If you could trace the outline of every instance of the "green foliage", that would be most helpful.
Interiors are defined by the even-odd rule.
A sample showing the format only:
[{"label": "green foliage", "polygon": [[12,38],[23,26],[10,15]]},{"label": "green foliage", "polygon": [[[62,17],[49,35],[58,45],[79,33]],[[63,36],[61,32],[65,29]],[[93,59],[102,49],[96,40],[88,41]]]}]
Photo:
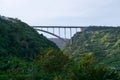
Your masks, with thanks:
[{"label": "green foliage", "polygon": [[[116,67],[120,66],[120,57],[119,59],[120,53],[119,55],[120,51],[120,27],[100,27],[90,26],[92,27],[88,27],[85,31],[86,32],[79,32],[73,36],[72,41],[73,41],[72,44],[66,45],[68,46],[64,49],[64,53],[69,55],[75,59],[75,60],[79,60],[82,54],[83,55],[87,53],[91,53],[89,52],[93,53],[98,60],[98,63],[106,64],[111,67],[112,64],[112,67]],[[119,66],[116,66],[117,65]]]},{"label": "green foliage", "polygon": [[113,47],[120,47],[120,38],[115,44]]},{"label": "green foliage", "polygon": [[118,72],[114,70],[108,69],[102,65],[97,65],[97,67],[95,63],[95,59],[93,55],[94,54],[87,54],[83,56],[82,56],[80,61],[76,63],[73,63],[72,67],[71,65],[68,65],[67,71],[68,69],[67,75],[63,77],[61,76],[59,76],[55,77],[55,80],[119,80],[120,78]]},{"label": "green foliage", "polygon": [[[4,19],[0,17],[0,80],[120,80],[120,76],[116,68],[112,67],[110,67],[114,64],[116,64],[120,62],[118,60],[120,55],[117,54],[120,52],[119,45],[120,40],[120,36],[114,35],[116,34],[120,34],[119,28],[116,29],[110,28],[104,31],[104,27],[100,28],[93,28],[87,29],[85,33],[77,33],[73,38],[73,44],[69,46],[68,47],[65,51],[65,52],[70,54],[72,56],[67,56],[61,52],[57,46],[42,35],[40,35],[33,29],[26,24],[17,19],[8,18]],[[95,64],[97,63],[96,58],[97,58],[100,57],[98,60],[99,60],[100,64],[106,63],[110,65],[112,65],[110,66],[104,67],[103,65]],[[103,60],[103,57],[107,57],[108,58]],[[112,33],[115,32],[114,34]],[[69,51],[66,50],[68,49]]]},{"label": "green foliage", "polygon": [[47,39],[47,38],[42,35],[37,33],[34,29],[25,23],[21,22],[20,20],[9,18],[9,20],[7,20],[0,18],[0,56],[7,56],[11,55],[12,56],[16,56],[23,59],[33,59],[37,54],[42,53],[43,50],[46,50],[51,47],[55,49],[59,50],[57,46],[52,42]]},{"label": "green foliage", "polygon": [[16,80],[25,80],[32,77],[33,74],[32,74],[34,62],[35,57],[40,54],[44,51],[50,48],[56,49],[56,50],[60,51],[60,50],[56,45],[41,34],[40,34],[31,27],[25,23],[17,19],[9,18],[1,18],[0,16],[0,80],[11,80],[9,79]]},{"label": "green foliage", "polygon": [[51,49],[50,49],[46,51],[42,54],[37,57],[36,58],[34,62],[35,62],[34,67],[34,73],[35,75],[39,75],[40,77],[44,79],[44,78],[49,77],[49,78],[52,77],[52,78],[57,74],[58,74],[62,73],[64,66],[69,62],[69,58],[67,56],[63,55],[63,53],[57,50]]}]

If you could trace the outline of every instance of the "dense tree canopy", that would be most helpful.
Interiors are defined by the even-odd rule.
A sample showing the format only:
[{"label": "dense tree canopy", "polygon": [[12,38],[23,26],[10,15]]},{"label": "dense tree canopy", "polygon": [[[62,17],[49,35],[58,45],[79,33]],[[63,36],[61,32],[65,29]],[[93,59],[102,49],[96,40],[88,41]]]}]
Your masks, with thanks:
[{"label": "dense tree canopy", "polygon": [[32,58],[36,56],[38,54],[47,49],[51,47],[59,50],[57,46],[55,45],[57,44],[55,44],[47,39],[47,38],[42,35],[39,34],[33,29],[25,23],[21,22],[20,20],[9,18],[7,20],[2,18],[0,18],[0,56],[15,56],[23,58]]},{"label": "dense tree canopy", "polygon": [[[98,28],[94,29],[91,33],[91,28],[85,32],[83,33],[81,32],[76,34],[73,38],[73,44],[71,44],[64,50],[66,54],[65,54],[61,51],[59,49],[55,44],[42,35],[38,34],[35,30],[26,24],[17,19],[14,19],[0,16],[0,80],[120,80],[120,74],[116,69],[112,69],[108,67],[99,64],[95,65],[97,61],[96,58],[100,58],[98,60],[105,63],[114,62],[114,64],[119,63],[119,57],[120,55],[118,54],[120,51],[119,46],[120,48],[120,38],[119,33],[120,35],[120,30],[119,28],[115,29],[111,29],[111,28],[104,31],[103,27],[98,30]],[[104,60],[102,58],[106,57]]]},{"label": "dense tree canopy", "polygon": [[79,32],[73,36],[72,40],[72,44],[69,44],[66,49],[65,47],[64,53],[65,52],[66,53],[70,53],[70,55],[72,55],[76,59],[80,59],[80,56],[87,53],[93,53],[98,60],[101,64],[106,64],[112,67],[119,67],[120,65],[120,61],[119,63],[120,57],[119,58],[120,54],[120,27],[97,27],[93,26],[95,27],[88,27],[85,32]]}]

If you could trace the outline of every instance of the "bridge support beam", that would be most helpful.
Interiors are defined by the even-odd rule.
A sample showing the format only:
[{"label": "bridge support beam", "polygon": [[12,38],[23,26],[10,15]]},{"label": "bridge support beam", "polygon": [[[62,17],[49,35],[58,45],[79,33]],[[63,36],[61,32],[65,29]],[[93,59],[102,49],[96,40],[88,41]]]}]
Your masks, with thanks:
[{"label": "bridge support beam", "polygon": [[72,29],[70,27],[70,36],[71,40],[70,38],[70,44],[72,44]]},{"label": "bridge support beam", "polygon": [[60,28],[58,28],[59,32],[59,37],[60,35]]},{"label": "bridge support beam", "polygon": [[64,35],[66,41],[66,28],[64,28]]},{"label": "bridge support beam", "polygon": [[55,32],[54,27],[53,29],[53,35]]},{"label": "bridge support beam", "polygon": [[48,29],[47,27],[47,31],[50,31]]}]

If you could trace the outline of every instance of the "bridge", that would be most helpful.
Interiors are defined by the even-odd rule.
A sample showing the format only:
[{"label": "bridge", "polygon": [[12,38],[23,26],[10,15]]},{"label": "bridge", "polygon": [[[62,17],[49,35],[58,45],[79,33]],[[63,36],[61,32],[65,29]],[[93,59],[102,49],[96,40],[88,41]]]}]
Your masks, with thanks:
[{"label": "bridge", "polygon": [[[66,41],[66,40],[68,37],[68,35],[70,39],[73,35],[73,31],[74,33],[74,34],[81,31],[81,32],[86,31],[84,30],[88,27],[84,26],[30,26],[32,27],[37,31],[43,32],[54,36],[64,41],[65,43]],[[64,36],[61,36],[62,33]]]}]

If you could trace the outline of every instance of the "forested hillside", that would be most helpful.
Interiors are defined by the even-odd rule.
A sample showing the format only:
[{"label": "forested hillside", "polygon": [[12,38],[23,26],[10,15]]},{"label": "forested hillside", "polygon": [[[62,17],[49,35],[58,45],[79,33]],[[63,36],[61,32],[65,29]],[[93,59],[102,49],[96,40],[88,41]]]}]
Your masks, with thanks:
[{"label": "forested hillside", "polygon": [[98,59],[98,63],[107,65],[111,67],[120,67],[120,27],[97,27],[93,26],[95,27],[89,27],[83,32],[79,32],[74,35],[72,39],[72,44],[68,45],[67,46],[65,50],[63,51],[66,53],[70,55],[72,56],[70,57],[74,57],[77,61],[77,59],[80,59],[81,55],[89,53],[91,53],[95,55],[96,59]]},{"label": "forested hillside", "polygon": [[[120,80],[120,74],[116,69],[112,69],[105,67],[107,66],[96,65],[96,61],[95,56],[99,58],[99,61],[104,62],[105,62],[106,59],[106,64],[107,63],[116,59],[116,63],[120,63],[118,62],[117,62],[119,58],[119,48],[120,40],[118,34],[120,34],[119,28],[116,29],[111,32],[112,31],[103,31],[105,32],[97,31],[87,31],[83,33],[78,33],[73,37],[73,41],[74,45],[73,44],[68,46],[65,50],[65,51],[67,55],[63,54],[63,52],[51,41],[50,41],[45,37],[41,34],[42,35],[39,34],[27,24],[17,19],[10,18],[2,16],[0,16],[0,80]],[[86,54],[81,56],[80,54]],[[114,58],[113,55],[116,57],[118,58]],[[104,60],[103,58],[107,57]],[[115,34],[117,35],[112,35]]]},{"label": "forested hillside", "polygon": [[39,34],[33,29],[25,23],[24,23],[17,19],[8,18],[3,16],[3,17],[0,18],[0,55],[3,56],[16,56],[22,58],[33,58],[38,54],[49,48],[54,48],[59,50],[56,45],[55,43],[54,45],[54,43],[50,41],[45,37],[41,34],[41,35]]},{"label": "forested hillside", "polygon": [[[33,73],[34,61],[38,56],[43,54],[43,53],[48,51],[49,49],[53,49],[57,51],[61,51],[60,50],[56,45],[56,44],[49,40],[41,34],[38,34],[35,30],[25,23],[17,19],[10,18],[2,16],[0,16],[0,80],[10,80],[11,77],[16,79],[13,80],[23,80],[23,79],[19,79],[21,75],[23,77],[21,78],[27,77],[25,76],[31,77],[32,73]],[[19,78],[16,77],[14,76],[18,76]]]}]

